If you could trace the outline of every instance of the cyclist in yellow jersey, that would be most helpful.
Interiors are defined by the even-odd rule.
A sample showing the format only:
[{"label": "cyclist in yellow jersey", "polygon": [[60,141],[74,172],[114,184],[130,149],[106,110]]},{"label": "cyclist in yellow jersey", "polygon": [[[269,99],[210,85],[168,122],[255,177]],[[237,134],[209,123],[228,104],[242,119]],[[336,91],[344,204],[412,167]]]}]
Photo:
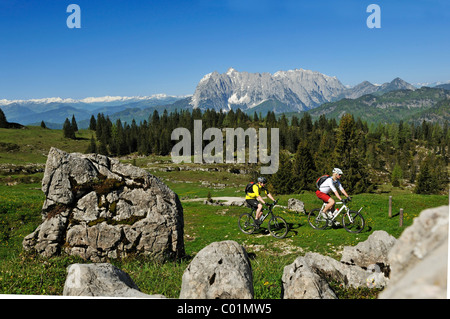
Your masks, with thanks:
[{"label": "cyclist in yellow jersey", "polygon": [[247,193],[245,198],[247,203],[251,206],[251,207],[256,209],[256,221],[260,223],[259,218],[261,217],[263,204],[266,204],[262,197],[261,198],[261,193],[264,192],[272,201],[276,201],[275,200],[265,187],[267,183],[267,179],[264,177],[260,177],[256,180],[259,181],[253,185],[251,191]]}]

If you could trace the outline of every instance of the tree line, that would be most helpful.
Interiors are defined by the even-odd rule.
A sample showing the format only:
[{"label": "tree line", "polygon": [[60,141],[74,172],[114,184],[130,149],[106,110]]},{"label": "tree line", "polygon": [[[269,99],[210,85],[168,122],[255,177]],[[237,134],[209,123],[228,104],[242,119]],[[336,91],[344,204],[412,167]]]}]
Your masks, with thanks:
[{"label": "tree line", "polygon": [[[256,113],[249,115],[239,109],[226,112],[194,109],[160,113],[156,110],[145,120],[138,124],[133,120],[130,124],[124,123],[119,119],[113,122],[101,113],[91,117],[89,129],[96,131],[86,152],[115,156],[121,156],[133,153],[144,155],[169,155],[173,147],[178,141],[171,141],[171,132],[178,127],[186,128],[193,134],[194,120],[202,120],[203,131],[209,127],[226,128],[279,128],[280,156],[280,164],[277,173],[269,177],[270,183],[275,191],[280,194],[298,193],[304,190],[315,190],[315,183],[318,177],[324,174],[331,174],[333,167],[339,167],[344,171],[343,182],[347,191],[354,194],[374,191],[377,185],[387,182],[394,186],[415,185],[414,192],[429,194],[448,190],[448,174],[450,135],[448,124],[442,125],[425,121],[420,124],[409,123],[377,124],[364,122],[348,114],[343,115],[340,120],[328,119],[323,115],[314,121],[308,112],[289,118],[284,114],[277,117],[274,112],[269,112],[264,116]],[[77,122],[73,116],[71,123],[67,118],[67,127]]]}]

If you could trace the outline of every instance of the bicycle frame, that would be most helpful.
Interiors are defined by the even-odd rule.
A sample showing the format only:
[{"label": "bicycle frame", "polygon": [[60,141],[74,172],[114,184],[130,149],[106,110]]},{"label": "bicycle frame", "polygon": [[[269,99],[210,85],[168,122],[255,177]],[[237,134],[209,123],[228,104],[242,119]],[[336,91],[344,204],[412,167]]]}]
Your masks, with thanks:
[{"label": "bicycle frame", "polygon": [[[272,205],[271,204],[269,208],[264,208],[264,206],[262,210],[263,212],[263,213],[261,217],[261,222],[262,222],[268,217],[266,216],[272,215],[273,217],[273,212],[272,210],[274,206]],[[256,209],[252,209],[252,216],[253,214],[256,219]],[[267,211],[267,214],[264,214],[264,211]]]},{"label": "bicycle frame", "polygon": [[[351,215],[349,214],[350,210],[347,205],[343,202],[336,202],[335,205],[342,205],[341,208],[334,212],[333,211],[333,216],[330,220],[330,221],[334,221],[340,214],[344,209],[346,214],[349,219],[350,223],[353,223],[353,219]],[[323,210],[326,206],[328,204],[324,202],[320,211],[323,215]],[[358,211],[359,214],[363,208],[362,206]],[[328,216],[324,216],[328,219],[330,218]]]},{"label": "bicycle frame", "polygon": [[264,221],[270,214],[270,221],[269,219],[268,229],[270,233],[273,237],[281,239],[285,237],[289,230],[289,226],[285,220],[280,216],[274,216],[273,209],[278,201],[274,201],[273,203],[268,205],[268,208],[262,208],[263,213],[261,217],[259,222],[255,222],[255,217],[256,209],[252,208],[251,213],[243,213],[239,218],[238,222],[238,226],[243,233],[248,234],[252,234],[256,230],[260,228],[260,226]]},{"label": "bicycle frame", "polygon": [[327,204],[328,203],[323,203],[322,208],[316,208],[312,209],[308,215],[308,221],[311,226],[315,229],[323,230],[328,226],[339,225],[339,223],[335,222],[336,218],[342,213],[342,225],[345,229],[347,231],[351,233],[359,233],[364,229],[365,223],[363,216],[361,215],[362,207],[357,211],[351,210],[347,205],[348,200],[345,199],[340,202],[335,203],[338,205],[342,205],[340,208],[335,210],[330,217],[328,213],[325,214],[323,211]]}]

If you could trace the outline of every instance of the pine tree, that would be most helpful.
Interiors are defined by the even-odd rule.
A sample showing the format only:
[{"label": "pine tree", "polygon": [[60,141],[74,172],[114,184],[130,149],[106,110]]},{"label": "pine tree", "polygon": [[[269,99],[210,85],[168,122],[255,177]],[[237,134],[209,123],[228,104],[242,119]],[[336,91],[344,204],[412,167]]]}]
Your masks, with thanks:
[{"label": "pine tree", "polygon": [[71,123],[67,117],[63,125],[63,135],[65,138],[76,139],[75,133],[72,127]]},{"label": "pine tree", "polygon": [[108,156],[109,154],[106,144],[104,141],[100,141],[97,151],[99,154]]},{"label": "pine tree", "polygon": [[299,193],[303,190],[314,190],[315,188],[314,181],[315,183],[315,177],[317,174],[315,166],[310,150],[306,141],[304,141],[299,144],[296,152],[294,157],[293,168],[292,177],[293,175],[293,189],[295,193]]},{"label": "pine tree", "polygon": [[293,178],[294,178],[292,173],[293,169],[292,163],[288,154],[284,152],[280,152],[279,157],[279,168],[277,172],[270,177],[270,183],[272,186],[274,191],[273,192],[277,194],[289,194],[294,192]]},{"label": "pine tree", "polygon": [[301,137],[306,138],[311,131],[312,131],[313,127],[312,119],[310,114],[305,112],[304,112],[299,124]]},{"label": "pine tree", "polygon": [[112,144],[115,144],[115,150],[118,155],[126,155],[128,152],[129,154],[128,147],[126,142],[126,138],[125,131],[122,124],[120,119],[116,120],[114,140],[113,139]]},{"label": "pine tree", "polygon": [[159,114],[157,110],[154,110],[153,114],[151,118],[150,122],[153,128],[154,127],[158,127],[159,125],[159,123],[160,119]]},{"label": "pine tree", "polygon": [[397,163],[394,167],[394,168],[391,175],[391,180],[392,186],[396,187],[400,186],[400,181],[403,177],[403,174],[401,166],[398,164]]},{"label": "pine tree", "polygon": [[90,119],[89,131],[90,130],[96,131],[96,120],[94,116],[92,115]]},{"label": "pine tree", "polygon": [[257,114],[255,110],[253,117],[253,121],[254,123],[258,123],[259,121],[258,115]]},{"label": "pine tree", "polygon": [[266,127],[276,127],[277,123],[276,117],[274,112],[270,111],[269,110],[266,116]]},{"label": "pine tree", "polygon": [[0,107],[0,128],[8,128],[8,122],[4,113]]},{"label": "pine tree", "polygon": [[74,114],[72,117],[71,123],[72,129],[75,132],[73,133],[78,132],[78,128],[76,120]]},{"label": "pine tree", "polygon": [[348,193],[360,193],[369,191],[371,187],[371,181],[367,167],[367,165],[364,160],[363,151],[357,148],[358,144],[358,139],[362,138],[363,132],[357,130],[353,116],[349,114],[345,114],[341,119],[336,139],[336,144],[332,162],[334,163],[333,167],[338,167],[342,169],[344,173],[343,177],[344,187]]},{"label": "pine tree", "polygon": [[416,194],[431,194],[433,191],[433,182],[431,172],[430,162],[430,158],[428,156],[422,163],[420,167],[420,169],[417,180],[417,183],[414,191],[415,191]]},{"label": "pine tree", "polygon": [[90,143],[85,153],[97,153],[97,147],[96,142],[93,136],[92,135],[90,142]]},{"label": "pine tree", "polygon": [[98,113],[97,115],[96,128],[96,137],[98,141],[100,141],[102,140],[103,132],[103,128],[105,125],[105,121],[104,117],[102,113]]}]

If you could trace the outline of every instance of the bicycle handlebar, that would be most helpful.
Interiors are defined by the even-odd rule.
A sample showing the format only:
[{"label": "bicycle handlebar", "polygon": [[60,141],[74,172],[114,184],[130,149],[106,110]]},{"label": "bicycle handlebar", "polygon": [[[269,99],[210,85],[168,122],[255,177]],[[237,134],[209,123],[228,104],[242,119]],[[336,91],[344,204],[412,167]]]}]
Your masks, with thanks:
[{"label": "bicycle handlebar", "polygon": [[350,199],[352,198],[348,197],[344,199],[342,199],[342,203],[345,204],[346,204],[352,200]]},{"label": "bicycle handlebar", "polygon": [[273,208],[278,202],[278,200],[273,201],[275,202],[269,203],[265,203],[267,207],[268,206],[269,208]]}]

